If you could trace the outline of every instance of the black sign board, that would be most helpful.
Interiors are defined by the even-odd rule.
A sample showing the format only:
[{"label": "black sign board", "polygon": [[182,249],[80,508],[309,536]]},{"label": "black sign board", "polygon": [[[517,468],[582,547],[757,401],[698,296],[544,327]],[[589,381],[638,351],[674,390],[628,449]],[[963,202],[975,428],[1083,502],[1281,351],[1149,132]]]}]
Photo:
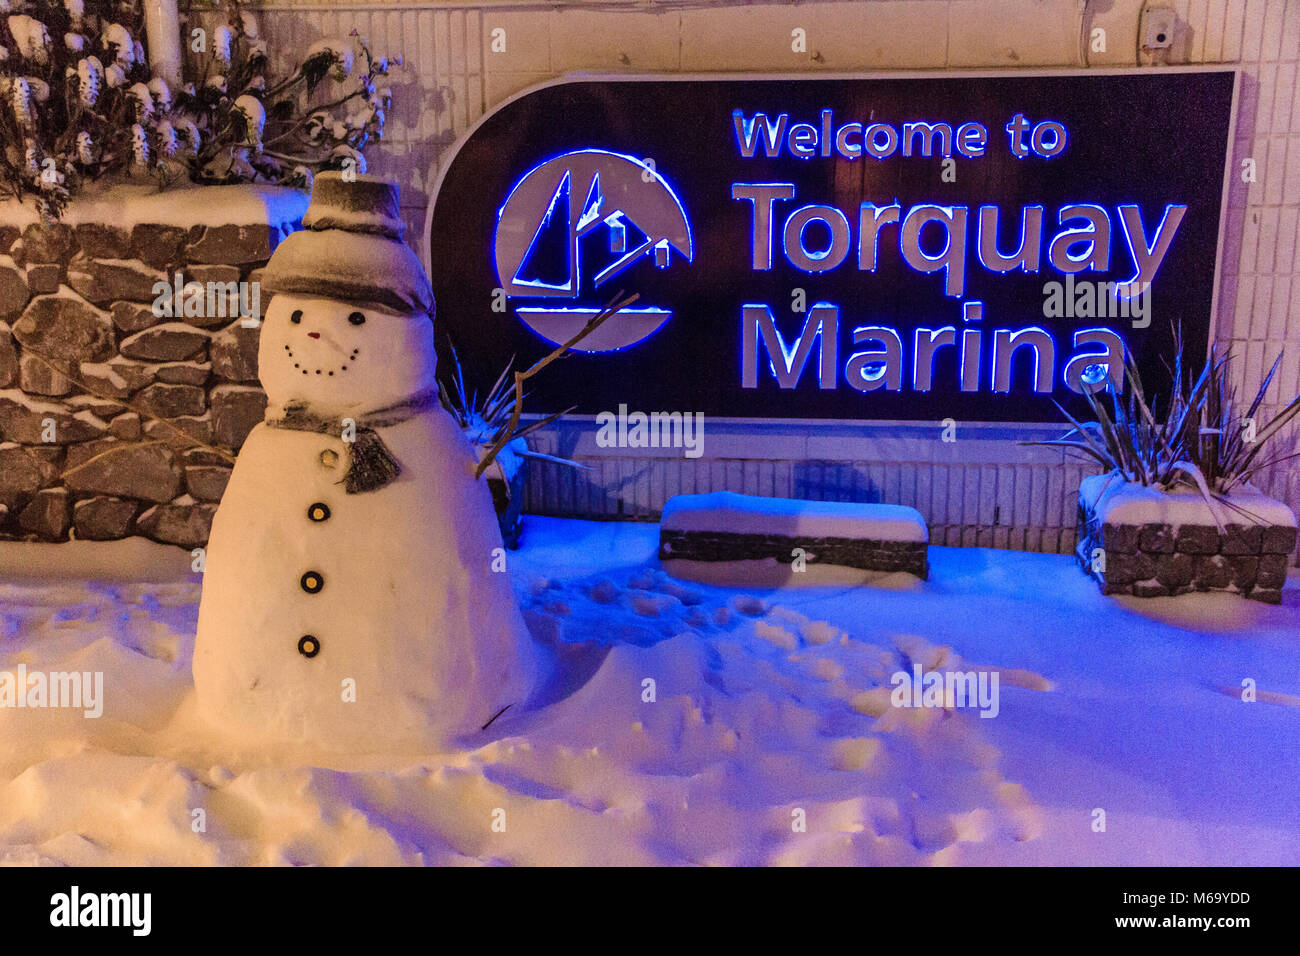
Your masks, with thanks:
[{"label": "black sign board", "polygon": [[1149,391],[1166,386],[1177,324],[1193,366],[1205,353],[1212,323],[1222,203],[1236,79],[1231,70],[813,78],[572,79],[532,90],[500,106],[471,131],[444,168],[430,215],[429,250],[440,344],[455,343],[471,386],[486,389],[511,357],[525,366],[571,335],[619,290],[639,293],[639,301],[607,322],[575,353],[530,383],[529,411],[683,410],[715,417],[777,419],[1059,421],[1052,399],[1082,412],[1081,391],[1121,375],[1120,350],[1133,353]]}]

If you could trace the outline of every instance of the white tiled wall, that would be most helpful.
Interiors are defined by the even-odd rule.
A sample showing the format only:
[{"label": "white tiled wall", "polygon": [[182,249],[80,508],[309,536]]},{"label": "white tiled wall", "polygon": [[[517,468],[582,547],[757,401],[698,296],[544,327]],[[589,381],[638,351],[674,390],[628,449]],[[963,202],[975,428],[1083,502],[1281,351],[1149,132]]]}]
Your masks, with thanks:
[{"label": "white tiled wall", "polygon": [[[404,55],[386,148],[375,156],[372,168],[401,182],[412,238],[422,242],[424,208],[441,153],[486,109],[531,84],[569,72],[798,71],[802,72],[1084,65],[1080,34],[1098,27],[1106,32],[1106,51],[1087,53],[1088,66],[1133,66],[1141,0],[874,0],[789,4],[645,1],[641,2],[377,3],[270,3],[260,13],[273,49],[295,51],[318,37],[360,31],[378,52]],[[1218,336],[1235,357],[1238,387],[1253,394],[1272,357],[1289,347],[1265,411],[1300,390],[1300,79],[1300,0],[1166,0],[1180,17],[1170,63],[1231,63],[1243,66],[1244,80],[1233,162],[1254,158],[1258,181],[1248,185],[1236,178],[1230,193]],[[995,464],[976,462],[973,449],[965,462],[942,460],[938,451],[891,463],[943,542],[1005,544],[1000,529],[1009,522],[1030,529],[1011,546],[1069,550],[1074,514],[1066,499],[1039,515],[1031,498],[1045,491],[1061,468],[1008,451],[1016,460]],[[727,458],[690,471],[649,459],[601,463],[631,477],[610,483],[594,502],[573,498],[573,476],[545,471],[533,480],[529,504],[541,510],[606,513],[622,499],[625,513],[652,516],[667,493],[725,485],[754,490],[782,487],[793,460]],[[1300,510],[1300,465],[1289,463],[1274,469],[1264,486]],[[856,484],[827,478],[819,490],[829,497],[862,492]],[[807,53],[792,53],[790,39],[793,28],[806,30]],[[861,479],[870,466],[850,455],[843,463]],[[492,32],[505,30],[505,52],[491,52]],[[616,489],[629,481],[639,489],[623,499]],[[557,450],[566,444],[563,432],[548,438]],[[819,494],[814,482],[801,492]],[[934,484],[942,471],[943,493]]]}]

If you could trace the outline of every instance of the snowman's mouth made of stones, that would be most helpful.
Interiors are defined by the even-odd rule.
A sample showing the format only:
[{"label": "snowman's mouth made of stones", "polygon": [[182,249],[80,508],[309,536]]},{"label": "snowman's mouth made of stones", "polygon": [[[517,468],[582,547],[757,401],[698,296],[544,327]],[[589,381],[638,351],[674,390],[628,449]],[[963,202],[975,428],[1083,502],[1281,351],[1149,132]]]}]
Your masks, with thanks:
[{"label": "snowman's mouth made of stones", "polygon": [[299,360],[290,346],[287,343],[284,347],[296,370],[300,371],[305,376],[313,373],[319,375],[334,376],[336,372],[345,372],[348,368],[348,364],[354,361],[359,353],[359,348],[352,349],[346,363],[334,369],[322,367],[307,367]]}]

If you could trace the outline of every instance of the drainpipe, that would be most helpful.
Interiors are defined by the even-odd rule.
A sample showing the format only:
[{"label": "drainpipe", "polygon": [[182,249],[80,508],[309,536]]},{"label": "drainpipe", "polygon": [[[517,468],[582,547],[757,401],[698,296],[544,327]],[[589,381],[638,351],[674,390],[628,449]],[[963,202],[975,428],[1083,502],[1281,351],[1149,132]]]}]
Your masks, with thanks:
[{"label": "drainpipe", "polygon": [[173,88],[179,87],[181,80],[181,55],[180,30],[177,0],[143,0],[145,27],[148,43],[147,55],[150,67],[154,74],[160,76]]}]

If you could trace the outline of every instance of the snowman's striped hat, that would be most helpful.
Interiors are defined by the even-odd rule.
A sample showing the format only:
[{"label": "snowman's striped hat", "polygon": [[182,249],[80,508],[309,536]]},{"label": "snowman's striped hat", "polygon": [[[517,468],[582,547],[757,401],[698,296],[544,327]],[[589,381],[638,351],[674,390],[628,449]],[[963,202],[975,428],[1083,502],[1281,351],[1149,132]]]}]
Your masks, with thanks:
[{"label": "snowman's striped hat", "polygon": [[303,229],[288,236],[275,250],[264,272],[261,285],[270,293],[311,295],[381,305],[399,312],[434,316],[434,301],[429,281],[415,255],[401,239],[404,229],[400,216],[398,185],[379,177],[357,174],[346,179],[338,172],[323,172],[315,178],[310,204],[303,218]]}]

